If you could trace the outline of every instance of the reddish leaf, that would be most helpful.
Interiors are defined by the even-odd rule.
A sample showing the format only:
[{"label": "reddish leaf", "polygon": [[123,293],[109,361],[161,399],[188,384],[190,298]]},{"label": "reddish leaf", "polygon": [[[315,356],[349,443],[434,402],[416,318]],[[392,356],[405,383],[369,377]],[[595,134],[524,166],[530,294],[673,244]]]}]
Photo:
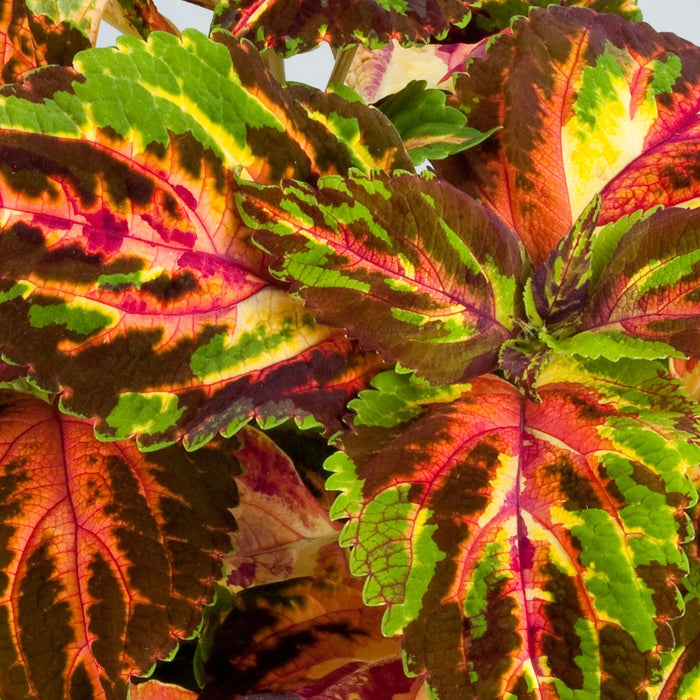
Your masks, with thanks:
[{"label": "reddish leaf", "polygon": [[129,686],[129,700],[197,700],[198,694],[175,685],[167,684],[154,680],[143,683]]},{"label": "reddish leaf", "polygon": [[9,365],[1,361],[0,362],[0,383],[8,383],[20,378],[25,377],[27,373],[27,368],[14,365]]},{"label": "reddish leaf", "polygon": [[444,35],[452,24],[460,26],[469,22],[471,1],[463,0],[409,0],[404,3],[387,3],[380,0],[349,0],[335,4],[330,15],[325,0],[231,0],[217,5],[214,24],[229,30],[236,36],[247,38],[256,43],[259,49],[271,48],[288,56],[313,48],[322,42],[327,42],[336,49],[359,40],[370,46],[384,44],[395,38],[403,43],[427,41],[430,37]]},{"label": "reddish leaf", "polygon": [[226,558],[227,581],[230,585],[246,588],[313,574],[319,548],[337,540],[339,527],[331,523],[327,513],[304,485],[289,458],[264,434],[251,428],[245,428],[237,435],[243,444],[235,453],[244,466],[243,474],[236,479],[241,502],[234,512],[239,528],[233,537],[233,554]]},{"label": "reddish leaf", "polygon": [[36,15],[27,8],[25,0],[4,0],[0,4],[0,64],[1,74],[0,84],[4,84],[17,82],[28,72],[38,67],[53,64],[68,66],[77,52],[90,47],[90,40],[74,25],[67,21],[54,21],[42,15]]},{"label": "reddish leaf", "polygon": [[678,208],[660,211],[637,222],[618,240],[605,240],[605,231],[600,233],[598,247],[609,250],[607,265],[603,266],[594,292],[584,312],[581,324],[583,329],[599,331],[620,330],[627,334],[649,340],[665,342],[687,354],[700,358],[700,211]]},{"label": "reddish leaf", "polygon": [[[213,649],[205,667],[212,679],[200,695],[200,700],[228,700],[239,695],[262,692],[293,693],[297,688],[337,682],[336,671],[347,674],[346,664],[358,662],[365,664],[389,657],[395,657],[399,650],[397,642],[383,638],[379,629],[382,609],[365,607],[362,602],[361,583],[349,574],[344,554],[335,542],[320,549],[313,576],[249,589],[236,594],[233,609],[215,633]],[[412,683],[404,679],[406,690]]]},{"label": "reddish leaf", "polygon": [[536,387],[541,403],[530,402],[503,380],[490,375],[477,378],[469,385],[441,391],[416,384],[406,375],[387,374],[376,377],[377,390],[365,392],[350,405],[358,411],[354,432],[342,438],[344,452],[330,458],[328,488],[341,491],[331,515],[349,518],[340,542],[352,546],[352,571],[367,578],[363,597],[369,605],[390,605],[383,623],[384,634],[403,633],[407,673],[428,673],[428,684],[437,698],[526,696],[527,688],[537,697],[561,697],[576,693],[593,697],[635,697],[647,687],[659,668],[658,650],[674,646],[668,623],[683,611],[676,587],[688,566],[680,547],[690,534],[684,508],[696,498],[685,471],[700,461],[700,449],[691,443],[700,436],[698,408],[673,389],[654,363],[587,361],[559,357],[542,373]]},{"label": "reddish leaf", "polygon": [[0,638],[2,642],[0,689],[3,698],[125,698],[129,675],[147,673],[156,659],[167,657],[177,647],[177,640],[192,636],[201,620],[201,609],[211,599],[211,583],[219,576],[221,560],[230,547],[229,533],[236,525],[228,509],[235,504],[237,496],[233,477],[239,465],[229,446],[223,445],[191,455],[176,446],[146,457],[133,443],[97,443],[88,422],[64,416],[42,401],[12,392],[1,392],[0,397],[0,467],[3,571],[0,581]]},{"label": "reddish leaf", "polygon": [[512,21],[518,15],[527,16],[532,7],[554,4],[589,7],[597,11],[617,14],[629,19],[640,19],[640,13],[636,5],[636,0],[548,0],[532,3],[525,0],[482,0],[478,3],[469,3],[473,16],[469,24],[460,32],[452,32],[449,36],[460,35],[461,43],[443,43],[418,46],[403,47],[395,40],[380,48],[370,49],[359,45],[346,79],[348,84],[368,102],[372,103],[388,95],[398,92],[412,80],[427,80],[428,86],[453,91],[453,73],[465,71],[468,60],[484,54],[490,38],[493,34],[509,28]]},{"label": "reddish leaf", "polygon": [[[686,607],[685,615],[671,622],[676,640],[676,649],[661,655],[664,663],[662,680],[654,695],[655,700],[695,700],[700,682],[700,560],[699,543],[697,533],[695,539],[686,545],[690,568],[689,574],[683,582],[684,596]],[[696,506],[692,511],[692,518],[696,534],[698,531],[700,511]],[[700,483],[700,473],[697,466],[692,472],[696,486]]]},{"label": "reddish leaf", "polygon": [[672,359],[669,362],[671,375],[682,380],[690,396],[697,400],[700,400],[700,362],[695,359],[686,360]]},{"label": "reddish leaf", "polygon": [[[151,144],[141,151],[137,144],[97,128],[90,141],[5,130],[0,132],[0,194],[6,214],[0,247],[0,347],[12,362],[31,365],[31,374],[43,389],[63,392],[63,407],[87,417],[98,416],[103,436],[121,438],[137,433],[149,447],[185,435],[191,444],[201,444],[219,430],[234,429],[254,417],[264,423],[294,416],[299,422],[318,420],[331,431],[339,429],[346,403],[380,359],[358,353],[352,343],[332,329],[318,327],[304,307],[267,283],[263,254],[249,244],[235,212],[233,175],[189,134],[171,135],[167,148]],[[40,73],[25,89],[42,88]],[[47,101],[35,109],[49,110]],[[27,111],[36,105],[26,100]]]},{"label": "reddish leaf", "polygon": [[160,14],[153,0],[110,0],[105,8],[104,19],[124,34],[132,34],[136,33],[144,39],[153,31],[164,31],[179,35],[178,29],[167,18]]},{"label": "reddish leaf", "polygon": [[599,225],[641,209],[692,202],[700,193],[693,173],[700,161],[700,49],[670,34],[658,34],[645,24],[632,25],[613,15],[601,15],[584,8],[554,8],[532,11],[528,20],[520,19],[490,47],[485,58],[472,61],[468,75],[459,77],[454,103],[468,111],[470,126],[484,132],[499,125],[504,127],[482,145],[435,165],[442,175],[483,202],[517,232],[536,265],[541,264],[597,192],[603,194]]},{"label": "reddish leaf", "polygon": [[546,7],[552,5],[587,7],[600,13],[609,13],[616,14],[632,21],[641,20],[641,12],[637,6],[637,0],[535,0],[531,2],[527,0],[481,0],[474,9],[475,17],[471,23],[481,30],[490,34],[500,31],[509,27],[513,19],[518,16],[527,16],[533,7]]}]

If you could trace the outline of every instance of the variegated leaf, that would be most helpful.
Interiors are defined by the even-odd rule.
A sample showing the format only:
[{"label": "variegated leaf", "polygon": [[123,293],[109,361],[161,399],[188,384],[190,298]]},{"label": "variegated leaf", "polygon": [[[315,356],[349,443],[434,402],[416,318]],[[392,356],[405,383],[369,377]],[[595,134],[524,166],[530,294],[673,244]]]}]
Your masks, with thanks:
[{"label": "variegated leaf", "polygon": [[533,7],[546,7],[552,5],[587,7],[599,13],[609,13],[616,14],[630,21],[638,21],[642,19],[642,14],[637,5],[637,0],[494,0],[481,0],[475,8],[475,15],[472,23],[473,27],[489,34],[495,33],[508,28],[516,16],[527,16]]},{"label": "variegated leaf", "polygon": [[32,13],[37,17],[41,17],[42,21],[57,24],[64,22],[73,24],[81,30],[87,37],[91,45],[95,44],[99,26],[105,7],[109,0],[63,0],[25,0],[27,12]]},{"label": "variegated leaf", "polygon": [[[145,447],[172,441],[182,433],[198,444],[219,430],[257,417],[262,421],[294,415],[303,421],[316,417],[335,430],[351,385],[376,360],[353,355],[352,346],[330,329],[318,326],[301,305],[245,268],[260,268],[259,254],[248,255],[243,241],[234,234],[241,227],[235,218],[231,177],[188,136],[172,137],[169,149],[137,154],[128,142],[104,135],[90,144],[9,132],[0,147],[5,166],[0,185],[6,211],[5,227],[0,239],[0,344],[12,362],[29,364],[36,383],[50,391],[63,390],[63,408],[82,415],[100,418],[99,433],[119,439],[137,433]],[[9,215],[9,203],[22,199],[23,214]],[[35,178],[37,190],[26,192],[29,178]]]},{"label": "variegated leaf", "polygon": [[345,328],[364,348],[380,351],[387,360],[396,361],[434,382],[453,382],[495,367],[499,345],[513,333],[516,318],[521,316],[519,292],[527,269],[523,253],[514,235],[478,204],[445,183],[409,175],[391,176],[379,174],[372,178],[323,178],[317,190],[290,182],[284,188],[240,187],[241,211],[249,225],[261,227],[254,240],[280,259],[272,272],[291,283],[291,289],[299,293],[321,322]]},{"label": "variegated leaf", "polygon": [[241,444],[236,453],[245,469],[237,479],[240,503],[234,511],[239,528],[233,536],[233,553],[224,560],[228,587],[247,588],[312,575],[317,563],[317,554],[320,548],[337,541],[339,528],[329,521],[327,510],[320,505],[303,483],[289,457],[266,435],[247,426],[237,434]]},{"label": "variegated leaf", "polygon": [[589,330],[614,330],[645,339],[667,343],[689,355],[700,358],[700,211],[675,208],[658,212],[637,222],[612,246],[608,264],[603,268],[595,290],[583,314],[582,328]]},{"label": "variegated leaf", "polygon": [[374,48],[396,38],[402,43],[426,42],[432,36],[444,36],[451,25],[462,26],[469,21],[472,2],[461,0],[349,0],[334,4],[332,14],[328,10],[328,5],[322,0],[227,0],[217,5],[214,25],[230,30],[234,35],[252,40],[261,49],[271,48],[288,56],[311,49],[324,41],[336,49],[358,41]]},{"label": "variegated leaf", "polygon": [[107,0],[102,18],[116,28],[120,33],[140,36],[145,40],[152,31],[165,31],[176,35],[180,34],[173,23],[160,13],[153,0]]},{"label": "variegated leaf", "polygon": [[[693,541],[686,545],[690,568],[689,573],[683,583],[684,598],[686,610],[683,616],[672,621],[672,627],[676,640],[675,649],[662,654],[663,664],[662,680],[652,696],[654,700],[695,700],[700,690],[700,553],[698,547],[698,530],[700,511],[696,506],[691,512],[696,535]],[[700,483],[700,470],[696,467],[692,474],[695,484]]]},{"label": "variegated leaf", "polygon": [[[170,134],[191,131],[204,147],[212,150],[228,168],[240,170],[255,181],[276,182],[282,177],[306,179],[329,173],[345,173],[350,166],[367,172],[374,167],[388,170],[411,167],[399,138],[387,120],[359,102],[340,113],[335,97],[324,99],[322,92],[307,90],[306,101],[314,99],[313,108],[297,103],[297,92],[284,90],[268,73],[260,56],[247,42],[241,43],[222,30],[214,33],[212,41],[194,30],[185,30],[181,39],[162,32],[153,32],[146,43],[132,37],[120,37],[117,48],[94,49],[81,54],[74,64],[82,76],[73,86],[76,97],[71,100],[63,98],[52,106],[71,131],[109,127],[144,149],[155,141],[166,147]],[[373,126],[369,134],[360,133],[352,120]],[[348,134],[333,126],[344,120]],[[372,158],[368,159],[366,137],[370,137]],[[30,123],[20,122],[14,128],[31,128]]]},{"label": "variegated leaf", "polygon": [[508,28],[517,15],[527,16],[533,6],[541,7],[553,4],[569,6],[585,6],[600,12],[608,12],[620,15],[630,20],[641,19],[635,0],[540,0],[534,3],[523,0],[482,0],[477,3],[469,3],[474,18],[462,31],[451,31],[449,36],[453,42],[460,38],[460,43],[442,43],[403,47],[395,40],[380,48],[370,49],[363,46],[358,47],[347,76],[347,83],[368,102],[374,102],[391,94],[399,92],[412,80],[426,80],[429,87],[453,91],[453,74],[465,70],[468,59],[484,55],[490,37],[495,33]]},{"label": "variegated leaf", "polygon": [[453,90],[453,73],[464,69],[467,61],[476,51],[476,45],[462,43],[446,44],[430,44],[412,47],[402,47],[395,41],[377,49],[358,48],[345,81],[369,104],[400,91],[412,80],[425,80],[429,88]]},{"label": "variegated leaf", "polygon": [[[236,594],[231,611],[216,631],[206,668],[211,678],[200,695],[200,700],[226,700],[248,694],[268,692],[293,694],[295,690],[319,683],[331,685],[338,680],[338,674],[347,675],[347,664],[360,662],[363,666],[388,657],[394,659],[399,652],[398,641],[383,638],[380,631],[381,610],[363,606],[360,582],[349,574],[344,553],[335,541],[320,550],[313,576],[248,589]],[[413,683],[404,677],[396,690],[408,691]],[[350,698],[357,689],[350,687]]]},{"label": "variegated leaf", "polygon": [[[275,162],[256,157],[255,140],[247,141],[246,133],[261,131],[253,106],[266,87],[277,95],[283,92],[265,77],[262,63],[247,49],[231,48],[243,75],[246,65],[259,73],[262,86],[246,89],[233,71],[230,52],[223,46],[194,33],[182,43],[167,34],[153,34],[150,43],[128,42],[123,50],[81,54],[87,77],[52,68],[34,74],[25,85],[8,88],[0,106],[0,190],[3,231],[0,235],[0,349],[12,363],[31,366],[32,377],[46,391],[61,391],[64,409],[101,420],[97,429],[107,439],[139,434],[143,446],[153,447],[183,436],[195,447],[222,429],[230,432],[254,417],[264,424],[292,417],[307,425],[319,421],[330,431],[338,430],[346,403],[380,359],[360,353],[341,333],[317,325],[309,312],[280,289],[270,286],[263,254],[247,242],[249,235],[235,214],[233,174],[190,133],[172,133],[193,128],[211,147],[214,133],[219,154],[238,152],[248,172],[273,177],[276,170],[310,174],[316,167],[278,122],[288,152],[266,151]],[[145,85],[111,76],[110,56],[125,74],[137,69],[152,79],[167,68],[175,91],[178,60],[185,78],[212,60],[210,78],[238,107],[227,108],[226,127],[214,127],[213,118],[225,119],[202,92],[189,104],[171,93],[153,113],[143,109]],[[337,162],[332,148],[322,155],[322,168],[334,171],[350,165],[347,149]],[[354,134],[353,140],[366,167],[371,159]],[[290,97],[293,115],[306,115],[304,108]],[[261,101],[272,109],[271,94]]]},{"label": "variegated leaf", "polygon": [[90,422],[60,414],[54,407],[27,395],[6,391],[0,393],[0,498],[3,570],[0,579],[0,696],[41,700],[109,700],[126,697],[128,676],[148,673],[156,659],[166,658],[177,646],[178,640],[192,636],[201,622],[202,607],[211,600],[211,583],[219,576],[222,556],[230,549],[229,533],[236,525],[228,509],[236,505],[237,493],[233,479],[239,463],[225,443],[190,455],[178,446],[146,456],[132,442],[102,443],[95,440]]},{"label": "variegated leaf", "polygon": [[139,684],[130,686],[128,696],[129,700],[197,700],[198,694],[176,685],[163,683],[156,680],[152,680]]},{"label": "variegated leaf", "polygon": [[671,375],[678,378],[682,381],[691,397],[700,400],[700,362],[693,358],[687,361],[682,359],[671,359],[669,362]]},{"label": "variegated leaf", "polygon": [[427,392],[407,375],[379,375],[377,391],[365,392],[351,405],[357,412],[354,432],[342,438],[342,451],[330,459],[328,488],[341,491],[331,515],[350,518],[340,541],[352,548],[352,572],[367,577],[364,594],[368,605],[389,605],[382,627],[386,635],[403,633],[406,670],[410,674],[426,673],[434,696],[449,700],[471,697],[639,697],[658,675],[658,650],[674,646],[667,622],[683,611],[676,585],[688,568],[680,546],[691,533],[683,508],[695,501],[695,492],[684,471],[700,460],[700,449],[691,442],[699,436],[700,418],[695,405],[674,390],[655,363],[591,361],[560,357],[548,365],[535,386],[542,402],[530,402],[503,380],[488,374],[466,385]]},{"label": "variegated leaf", "polygon": [[0,84],[7,84],[17,82],[28,72],[38,67],[53,64],[68,66],[77,52],[90,46],[90,40],[78,27],[72,24],[65,17],[58,17],[55,21],[41,13],[34,14],[24,0],[3,0],[0,5]]},{"label": "variegated leaf", "polygon": [[468,74],[459,78],[453,104],[468,111],[470,126],[484,132],[499,125],[503,128],[483,144],[435,165],[442,176],[480,200],[517,232],[536,265],[541,264],[596,194],[601,193],[602,205],[598,223],[604,224],[641,209],[664,205],[691,204],[700,193],[693,174],[700,161],[700,119],[697,115],[700,98],[700,49],[674,36],[656,33],[646,24],[633,25],[613,15],[601,15],[584,8],[553,8],[531,11],[528,20],[520,19],[489,48],[485,58],[472,60]]},{"label": "variegated leaf", "polygon": [[549,255],[546,264],[539,268],[527,284],[525,305],[530,323],[537,328],[546,328],[548,332],[561,332],[578,325],[581,312],[589,298],[591,274],[592,242],[595,235],[595,223],[600,211],[600,201],[595,197],[593,201],[584,211],[567,235]]}]

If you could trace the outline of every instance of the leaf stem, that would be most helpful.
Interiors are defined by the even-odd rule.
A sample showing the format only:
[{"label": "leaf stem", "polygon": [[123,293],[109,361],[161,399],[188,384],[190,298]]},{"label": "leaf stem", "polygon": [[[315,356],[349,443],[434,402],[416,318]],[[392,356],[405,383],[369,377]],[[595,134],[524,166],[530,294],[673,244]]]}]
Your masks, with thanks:
[{"label": "leaf stem", "polygon": [[285,81],[285,74],[284,59],[277,53],[271,49],[268,49],[261,54],[271,74],[277,81],[281,83]]},{"label": "leaf stem", "polygon": [[335,62],[330,77],[328,81],[328,85],[338,83],[343,84],[353,60],[357,52],[358,44],[353,44],[340,49],[335,56]]}]

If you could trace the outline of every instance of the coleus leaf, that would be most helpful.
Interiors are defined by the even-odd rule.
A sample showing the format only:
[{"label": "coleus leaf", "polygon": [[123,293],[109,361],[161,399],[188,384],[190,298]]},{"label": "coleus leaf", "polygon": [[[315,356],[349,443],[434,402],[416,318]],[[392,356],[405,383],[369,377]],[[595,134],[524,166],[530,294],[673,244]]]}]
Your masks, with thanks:
[{"label": "coleus leaf", "polygon": [[[203,443],[219,430],[231,432],[253,417],[266,424],[292,416],[304,424],[322,423],[330,432],[340,429],[345,404],[380,360],[359,352],[341,333],[318,326],[301,305],[270,285],[263,254],[247,243],[248,234],[235,214],[233,174],[190,133],[174,134],[192,127],[209,146],[214,132],[221,153],[264,178],[279,172],[341,171],[352,162],[343,143],[312,161],[278,122],[291,162],[277,152],[266,163],[255,155],[261,130],[252,104],[258,100],[271,109],[282,89],[264,76],[262,64],[249,49],[231,46],[238,70],[261,74],[260,86],[251,95],[236,76],[228,49],[195,33],[180,41],[166,34],[152,34],[148,45],[127,41],[122,50],[81,54],[87,77],[52,68],[34,74],[24,86],[13,86],[0,105],[0,184],[4,221],[0,242],[0,349],[10,362],[27,366],[42,389],[61,392],[65,410],[99,419],[98,432],[108,439],[140,434],[142,446],[154,447],[184,435],[191,447]],[[242,102],[215,128],[217,110],[201,92],[190,104],[161,88],[162,110],[150,113],[147,133],[143,117],[143,95],[136,82],[115,85],[111,71],[128,67],[121,60],[109,61],[124,53],[143,74],[155,80],[150,71],[174,71],[179,61],[186,81],[210,58],[222,93]],[[373,162],[370,151],[384,160],[381,132],[370,150],[363,147],[356,131],[348,134],[364,167]],[[304,106],[289,96],[293,121],[306,118]],[[349,104],[347,120],[354,111],[363,125],[368,107]],[[335,102],[319,99],[315,114],[324,118],[324,103],[336,114]],[[274,111],[284,120],[284,109],[275,105]],[[309,122],[328,132],[318,119]]]},{"label": "coleus leaf", "polygon": [[[221,700],[259,692],[290,693],[319,682],[329,685],[339,680],[336,673],[348,674],[346,665],[359,662],[363,665],[388,658],[395,660],[400,650],[397,641],[384,638],[380,631],[381,609],[363,606],[360,581],[349,574],[344,553],[334,541],[320,549],[313,576],[246,589],[235,596],[232,609],[214,634],[213,646],[205,668],[211,678],[200,695],[200,700]],[[413,683],[405,677],[397,690],[408,691]],[[351,686],[349,698],[358,690]]]},{"label": "coleus leaf", "polygon": [[589,330],[616,330],[645,339],[664,342],[694,357],[700,357],[700,214],[695,210],[674,208],[657,212],[637,222],[619,239],[599,277],[596,288],[583,314],[581,328]]},{"label": "coleus leaf", "polygon": [[673,359],[669,360],[670,371],[671,375],[678,378],[682,381],[691,397],[700,400],[700,362],[693,358],[689,360]]},{"label": "coleus leaf", "polygon": [[[654,696],[655,700],[693,700],[700,685],[700,559],[697,536],[685,546],[689,561],[689,573],[683,582],[684,601],[686,608],[685,615],[671,622],[677,643],[674,649],[662,654],[663,664],[663,677]],[[691,517],[697,534],[699,525],[698,516],[700,515],[697,506],[691,510]],[[696,486],[700,480],[697,466],[691,473]]]},{"label": "coleus leaf", "polygon": [[156,680],[151,680],[144,683],[136,684],[132,684],[129,689],[128,700],[197,700],[198,694],[176,685],[163,683]]},{"label": "coleus leaf", "polygon": [[564,330],[568,327],[577,327],[580,320],[580,314],[589,297],[591,276],[592,245],[595,234],[595,225],[600,209],[600,200],[596,196],[575,223],[567,236],[563,238],[548,257],[547,263],[536,270],[531,279],[526,283],[525,294],[525,307],[528,313],[528,320],[533,326],[541,328],[546,327],[548,332]]},{"label": "coleus leaf", "polygon": [[353,432],[341,438],[342,451],[330,458],[328,488],[341,491],[331,516],[349,518],[340,541],[350,547],[352,572],[367,577],[364,595],[368,605],[389,604],[382,628],[387,636],[402,632],[407,673],[428,673],[428,685],[437,697],[503,697],[532,693],[546,698],[581,693],[594,697],[636,697],[659,669],[657,651],[674,645],[667,622],[683,611],[676,585],[688,567],[680,546],[691,533],[683,508],[695,501],[695,492],[684,471],[700,460],[700,449],[694,444],[700,425],[696,404],[676,394],[656,363],[627,361],[616,363],[560,357],[550,363],[535,385],[542,402],[530,402],[504,381],[492,375],[475,378],[469,385],[429,395],[407,375],[380,375],[381,389],[364,393],[350,405],[357,413]]},{"label": "coleus leaf", "polygon": [[104,10],[110,0],[71,0],[67,2],[60,2],[56,0],[26,0],[27,11],[35,13],[35,16],[40,16],[45,21],[56,23],[72,23],[86,35],[91,46],[95,44],[99,26]]},{"label": "coleus leaf", "polygon": [[56,22],[42,14],[36,14],[29,9],[25,0],[4,0],[0,5],[0,84],[16,83],[28,72],[38,67],[50,64],[69,65],[77,52],[90,46],[90,40],[79,28],[60,16]]},{"label": "coleus leaf", "polygon": [[310,686],[294,690],[297,696],[311,700],[340,700],[346,698],[372,698],[372,700],[423,700],[423,679],[406,679],[401,659],[388,657],[371,663],[352,662]]},{"label": "coleus leaf", "polygon": [[452,42],[460,38],[460,43],[442,43],[403,47],[395,40],[379,48],[369,49],[363,46],[358,47],[346,79],[348,84],[370,104],[401,90],[412,80],[426,80],[429,87],[453,91],[453,73],[465,72],[468,59],[484,55],[490,36],[509,27],[515,17],[521,15],[526,16],[533,6],[541,7],[554,4],[590,7],[598,12],[611,12],[632,20],[641,19],[641,14],[636,5],[636,0],[544,0],[532,3],[521,0],[482,0],[470,4],[473,15],[472,21],[460,32],[453,30],[449,35]]},{"label": "coleus leaf", "polygon": [[527,19],[520,19],[489,48],[485,57],[472,60],[468,74],[458,77],[453,105],[468,111],[470,127],[485,132],[497,126],[504,127],[482,145],[435,164],[439,174],[482,201],[517,232],[536,266],[542,263],[597,192],[601,194],[601,211],[597,224],[605,224],[640,209],[689,203],[699,195],[692,173],[698,162],[698,104],[700,100],[700,50],[675,36],[655,33],[647,24],[630,24],[618,17],[598,14],[585,8],[552,7],[547,10],[533,10]]},{"label": "coleus leaf", "polygon": [[500,344],[511,335],[520,310],[518,293],[527,270],[522,250],[512,233],[474,201],[446,183],[412,176],[377,174],[373,177],[323,178],[317,190],[295,183],[286,184],[283,189],[253,185],[239,188],[240,208],[247,224],[262,228],[254,235],[257,243],[280,259],[271,271],[288,282],[324,324],[341,326],[365,348],[380,351],[386,360],[397,361],[437,384],[455,381],[494,368]]},{"label": "coleus leaf", "polygon": [[219,575],[222,557],[230,548],[229,532],[236,526],[229,510],[237,501],[234,479],[239,463],[225,443],[192,455],[175,446],[149,456],[141,453],[133,442],[103,443],[95,440],[90,422],[60,414],[53,406],[26,395],[0,391],[0,463],[3,573],[0,579],[0,636],[3,640],[0,693],[5,698],[125,698],[129,675],[148,673],[155,661],[167,657],[182,639],[193,635],[201,621],[201,609],[212,598],[211,584]]},{"label": "coleus leaf", "polygon": [[495,131],[483,133],[467,126],[467,118],[463,113],[445,104],[446,94],[439,89],[426,89],[426,81],[412,81],[400,92],[381,101],[377,106],[393,123],[401,137],[414,165],[418,166],[426,160],[438,160],[472,147],[480,143]]},{"label": "coleus leaf", "polygon": [[694,700],[700,687],[700,627],[697,622],[700,618],[700,602],[696,596],[686,600],[686,612],[682,619],[675,621],[674,630],[677,635],[678,645],[676,650],[663,655],[665,663],[663,678],[660,684],[659,691],[654,694],[655,700]]},{"label": "coleus leaf", "polygon": [[358,48],[346,77],[347,84],[353,89],[368,103],[373,103],[401,90],[414,80],[425,80],[429,88],[438,88],[442,90],[453,90],[453,72],[464,70],[467,59],[477,50],[476,45],[460,43],[448,44],[431,44],[409,47],[402,47],[395,41],[377,49]]},{"label": "coleus leaf", "polygon": [[137,34],[145,40],[152,31],[165,31],[179,36],[179,31],[167,18],[160,14],[153,0],[108,0],[103,15],[103,19],[113,26],[122,34]]},{"label": "coleus leaf", "polygon": [[240,446],[235,453],[245,466],[244,472],[236,479],[241,503],[233,511],[240,529],[232,535],[233,553],[224,559],[228,585],[245,588],[312,575],[315,568],[319,548],[337,540],[339,527],[329,521],[328,514],[304,485],[289,457],[268,437],[259,431],[246,427],[237,434]]},{"label": "coleus leaf", "polygon": [[[23,200],[23,214],[8,217],[0,242],[0,276],[2,280],[0,346],[13,363],[29,364],[36,383],[50,391],[63,390],[62,406],[71,412],[102,419],[97,429],[105,437],[120,438],[139,433],[142,445],[153,447],[186,434],[196,444],[230,425],[231,430],[255,416],[262,422],[295,414],[300,420],[319,419],[333,430],[343,412],[348,390],[378,360],[353,353],[352,345],[330,329],[317,326],[301,305],[244,268],[259,265],[233,233],[240,227],[233,210],[231,177],[188,136],[173,137],[169,149],[138,155],[123,139],[96,136],[92,144],[68,143],[46,137],[8,132],[0,146],[6,166],[0,184],[4,202]],[[36,193],[25,190],[28,176],[40,184]],[[44,202],[53,196],[51,210]]]},{"label": "coleus leaf", "polygon": [[[195,30],[185,30],[181,39],[162,32],[153,32],[146,43],[131,37],[120,37],[117,48],[96,49],[82,53],[74,63],[82,78],[72,85],[77,98],[59,101],[56,107],[65,109],[67,119],[81,127],[110,127],[120,135],[135,141],[142,150],[155,141],[166,147],[170,134],[190,131],[204,147],[212,150],[228,168],[241,170],[244,175],[257,181],[276,182],[282,177],[305,179],[328,173],[345,173],[350,166],[365,172],[374,167],[388,170],[411,167],[399,138],[387,120],[359,102],[341,113],[335,95],[324,100],[323,93],[308,88],[304,105],[297,102],[299,89],[287,91],[269,75],[259,54],[246,42],[240,43],[224,31],[214,32],[212,41]],[[371,133],[358,132],[357,122],[347,134],[333,125],[340,121],[347,126],[352,120],[371,125]],[[364,138],[371,138],[371,159]],[[305,103],[314,98],[313,109]]]},{"label": "coleus leaf", "polygon": [[337,49],[358,41],[375,48],[396,38],[402,43],[426,42],[432,36],[444,36],[452,25],[462,26],[469,21],[472,2],[461,0],[355,0],[335,4],[331,14],[324,0],[227,0],[217,5],[213,26],[220,26],[230,31],[236,36],[253,41],[260,50],[269,48],[288,56],[311,49],[324,41]]},{"label": "coleus leaf", "polygon": [[527,0],[481,0],[475,8],[473,22],[474,27],[491,34],[508,28],[516,16],[527,16],[533,7],[546,7],[552,5],[587,7],[599,13],[607,13],[616,14],[630,21],[638,21],[642,20],[642,14],[637,5],[637,0],[535,0],[531,2]]}]

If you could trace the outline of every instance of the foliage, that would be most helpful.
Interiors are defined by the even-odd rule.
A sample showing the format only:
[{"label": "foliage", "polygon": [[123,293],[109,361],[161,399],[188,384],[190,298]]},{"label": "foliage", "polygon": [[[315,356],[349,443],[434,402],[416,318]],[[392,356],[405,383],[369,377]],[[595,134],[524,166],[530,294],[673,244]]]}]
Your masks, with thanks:
[{"label": "foliage", "polygon": [[[700,48],[642,24],[634,0],[429,0],[354,0],[332,15],[316,0],[231,0],[217,5],[209,38],[190,29],[180,34],[149,0],[9,1],[0,6],[0,455],[0,697],[4,700],[307,698],[610,698],[697,698],[700,694],[700,567],[696,486],[700,480],[700,411],[697,405],[700,328]],[[364,95],[383,96],[374,107],[341,83],[322,91],[274,78],[274,56],[309,50],[324,41],[337,48],[339,67],[363,44],[347,80]],[[103,17],[126,33],[113,48],[92,48]]]}]

